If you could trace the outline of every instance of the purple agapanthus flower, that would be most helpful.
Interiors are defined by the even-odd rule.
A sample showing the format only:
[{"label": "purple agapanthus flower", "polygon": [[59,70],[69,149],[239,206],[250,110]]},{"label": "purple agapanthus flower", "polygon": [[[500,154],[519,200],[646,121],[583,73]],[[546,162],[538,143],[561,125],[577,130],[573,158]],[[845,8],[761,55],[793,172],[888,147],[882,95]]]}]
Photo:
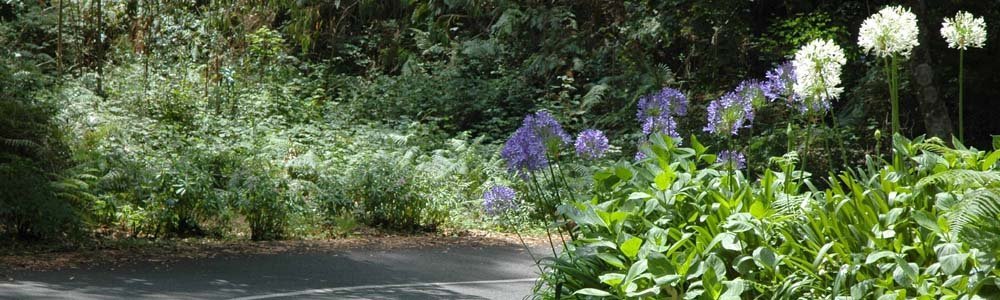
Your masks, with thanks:
[{"label": "purple agapanthus flower", "polygon": [[766,80],[762,84],[764,94],[767,99],[772,102],[787,97],[789,104],[792,102],[791,99],[795,95],[792,91],[795,79],[794,67],[791,62],[785,62],[765,73]]},{"label": "purple agapanthus flower", "polygon": [[506,160],[509,172],[519,172],[523,171],[532,172],[548,166],[548,155],[557,156],[561,146],[568,145],[572,140],[571,136],[564,131],[562,127],[549,112],[541,111],[534,114],[526,116],[521,125],[506,142],[501,152],[501,156]]},{"label": "purple agapanthus flower", "polygon": [[639,161],[644,159],[648,157],[647,156],[644,152],[640,150],[639,152],[638,150],[634,156],[634,160],[636,161]]},{"label": "purple agapanthus flower", "polygon": [[746,168],[746,159],[744,153],[736,151],[726,150],[722,150],[717,156],[717,162],[721,163],[726,166],[734,169],[739,170]]},{"label": "purple agapanthus flower", "polygon": [[541,138],[540,138],[528,127],[522,126],[516,130],[514,134],[507,140],[501,152],[501,156],[506,160],[509,172],[518,172],[522,171],[533,172],[545,167],[549,164],[545,153],[546,149]]},{"label": "purple agapanthus flower", "polygon": [[605,154],[609,147],[609,143],[607,138],[602,131],[594,129],[587,129],[580,133],[577,138],[575,144],[576,152],[580,158],[591,160],[602,158]]},{"label": "purple agapanthus flower", "polygon": [[750,127],[754,118],[754,111],[751,99],[742,96],[734,91],[725,94],[720,98],[711,102],[707,108],[708,120],[708,124],[704,129],[704,131],[722,135],[725,134],[737,135],[740,129]]},{"label": "purple agapanthus flower", "polygon": [[732,92],[751,103],[754,108],[763,107],[767,101],[764,91],[764,84],[757,80],[752,79],[748,80],[741,81]]},{"label": "purple agapanthus flower", "polygon": [[685,95],[678,90],[671,88],[665,88],[655,93],[639,98],[637,117],[642,126],[643,133],[647,135],[658,133],[668,135],[675,138],[679,138],[677,131],[677,125],[674,119],[675,116],[683,116],[687,114],[688,101]]},{"label": "purple agapanthus flower", "polygon": [[516,208],[516,192],[512,188],[504,186],[495,186],[483,192],[483,206],[484,210],[488,215],[495,216],[500,214],[508,210]]},{"label": "purple agapanthus flower", "polygon": [[554,117],[548,111],[540,111],[532,115],[528,115],[524,120],[522,126],[530,128],[543,142],[550,151],[557,152],[558,148],[563,145],[569,145],[572,141],[572,137],[564,131],[562,127]]}]

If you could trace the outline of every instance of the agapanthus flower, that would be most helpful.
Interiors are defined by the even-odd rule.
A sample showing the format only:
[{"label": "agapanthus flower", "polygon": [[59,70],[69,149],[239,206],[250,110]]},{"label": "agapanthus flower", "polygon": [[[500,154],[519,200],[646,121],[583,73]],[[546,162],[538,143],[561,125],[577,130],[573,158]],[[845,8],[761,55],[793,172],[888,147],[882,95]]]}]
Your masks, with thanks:
[{"label": "agapanthus flower", "polygon": [[516,130],[514,134],[507,140],[501,152],[501,156],[506,160],[509,172],[522,172],[520,171],[532,172],[548,166],[548,161],[546,155],[546,148],[541,138],[533,132],[532,128],[526,126],[522,126]]},{"label": "agapanthus flower", "polygon": [[564,145],[569,145],[572,141],[572,137],[564,131],[562,127],[554,117],[548,111],[540,111],[532,115],[528,115],[523,122],[522,127],[530,128],[542,141],[549,151],[553,153],[558,152],[558,148]]},{"label": "agapanthus flower", "polygon": [[637,117],[641,124],[643,133],[647,135],[658,133],[664,134],[676,138],[680,137],[677,131],[677,125],[674,119],[675,116],[684,116],[687,112],[688,101],[685,95],[678,90],[670,88],[665,88],[653,94],[639,98]]},{"label": "agapanthus flower", "polygon": [[767,98],[764,93],[764,86],[762,82],[754,79],[748,79],[750,80],[745,80],[739,83],[733,91],[736,95],[747,100],[752,104],[753,108],[759,108],[765,106]]},{"label": "agapanthus flower", "polygon": [[602,131],[594,129],[588,129],[581,132],[578,136],[575,142],[575,146],[576,152],[581,158],[590,160],[602,158],[605,154],[609,147],[609,143],[607,138]]},{"label": "agapanthus flower", "polygon": [[970,13],[961,11],[956,14],[954,18],[945,18],[942,25],[941,34],[947,42],[950,48],[965,50],[970,47],[977,48],[983,47],[985,43],[987,34],[985,22],[982,17],[976,18]]},{"label": "agapanthus flower", "polygon": [[548,157],[557,155],[561,147],[570,143],[572,139],[550,113],[542,111],[526,116],[521,125],[507,141],[500,154],[507,162],[509,172],[533,172],[549,165]]},{"label": "agapanthus flower", "polygon": [[843,50],[836,44],[829,40],[818,39],[810,42],[797,51],[793,62],[795,78],[793,89],[801,110],[805,112],[824,112],[830,109],[831,102],[839,97],[843,90],[840,86],[842,67],[846,62]]},{"label": "agapanthus flower", "polygon": [[858,43],[865,51],[873,53],[878,57],[890,57],[894,55],[909,56],[913,48],[919,45],[917,20],[915,15],[908,9],[901,6],[889,6],[884,8],[864,21],[860,29]]},{"label": "agapanthus flower", "polygon": [[782,98],[788,99],[789,104],[793,102],[794,95],[793,91],[795,80],[794,64],[790,61],[781,64],[778,66],[766,72],[765,76],[766,80],[761,85],[765,97],[770,101],[775,101]]},{"label": "agapanthus flower", "polygon": [[504,186],[495,186],[483,192],[483,206],[484,210],[488,215],[495,216],[503,213],[508,210],[516,208],[516,193],[512,188]]},{"label": "agapanthus flower", "polygon": [[640,150],[636,152],[636,153],[634,156],[634,160],[637,161],[643,160],[643,159],[647,158],[646,154],[642,151]]},{"label": "agapanthus flower", "polygon": [[734,91],[725,94],[720,98],[711,102],[708,106],[707,110],[708,118],[708,124],[704,129],[705,131],[721,135],[728,134],[737,135],[740,129],[749,127],[752,123],[754,118],[754,112],[750,98],[739,96],[741,95]]},{"label": "agapanthus flower", "polygon": [[727,150],[723,150],[718,153],[717,158],[717,162],[722,164],[728,168],[730,167],[734,169],[739,170],[746,168],[746,159],[744,153],[736,151]]}]

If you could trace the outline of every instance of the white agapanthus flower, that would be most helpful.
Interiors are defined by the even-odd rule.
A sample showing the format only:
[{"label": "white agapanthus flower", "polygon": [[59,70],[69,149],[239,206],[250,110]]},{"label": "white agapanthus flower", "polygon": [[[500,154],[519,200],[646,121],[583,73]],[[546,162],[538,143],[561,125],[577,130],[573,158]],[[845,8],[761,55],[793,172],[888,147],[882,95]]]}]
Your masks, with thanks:
[{"label": "white agapanthus flower", "polygon": [[984,46],[986,39],[987,33],[984,19],[982,17],[976,18],[970,13],[961,11],[956,14],[954,18],[945,18],[943,24],[941,31],[941,35],[945,38],[950,48],[965,50],[970,47],[976,48],[980,48]]},{"label": "white agapanthus flower", "polygon": [[889,6],[881,10],[864,21],[860,30],[858,44],[866,51],[872,53],[879,57],[889,57],[895,55],[900,55],[907,58],[914,47],[919,46],[917,20],[915,15],[908,9],[898,6]]},{"label": "white agapanthus flower", "polygon": [[839,86],[841,82],[840,76],[842,71],[842,66],[847,62],[843,49],[831,40],[818,39],[810,42],[798,50],[793,61],[795,80],[793,87],[794,92],[798,98],[802,99],[805,109],[816,111],[829,109],[831,101],[837,99],[844,89]]}]

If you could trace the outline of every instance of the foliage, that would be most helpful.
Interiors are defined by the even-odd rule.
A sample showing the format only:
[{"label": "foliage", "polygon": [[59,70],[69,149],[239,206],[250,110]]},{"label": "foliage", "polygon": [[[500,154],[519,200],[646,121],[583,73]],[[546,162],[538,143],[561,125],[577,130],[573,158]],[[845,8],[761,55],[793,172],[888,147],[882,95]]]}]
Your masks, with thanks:
[{"label": "foliage", "polygon": [[647,151],[649,159],[633,164],[621,164],[596,173],[592,197],[566,203],[563,210],[576,224],[573,244],[550,264],[540,296],[551,296],[557,293],[579,297],[720,299],[759,298],[835,298],[866,299],[916,296],[921,299],[956,299],[964,297],[996,295],[1000,276],[995,248],[987,248],[998,241],[986,231],[961,228],[993,228],[992,219],[1000,216],[995,190],[1000,151],[983,152],[958,145],[954,150],[935,139],[909,141],[897,136],[895,146],[907,160],[902,170],[874,157],[863,166],[829,177],[830,189],[819,190],[806,180],[804,189],[788,187],[787,160],[777,160],[776,170],[766,170],[757,181],[747,180],[742,173],[717,169],[716,157],[694,139],[691,148],[680,148],[669,138],[659,139]]}]

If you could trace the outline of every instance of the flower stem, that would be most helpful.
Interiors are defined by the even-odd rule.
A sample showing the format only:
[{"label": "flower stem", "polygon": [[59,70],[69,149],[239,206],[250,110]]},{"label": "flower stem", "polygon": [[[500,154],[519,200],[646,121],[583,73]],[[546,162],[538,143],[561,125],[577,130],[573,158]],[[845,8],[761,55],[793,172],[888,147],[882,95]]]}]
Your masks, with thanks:
[{"label": "flower stem", "polygon": [[959,61],[959,99],[958,104],[959,126],[959,141],[964,144],[965,143],[964,136],[964,81],[964,76],[963,72],[964,64],[964,50],[960,50]]}]

